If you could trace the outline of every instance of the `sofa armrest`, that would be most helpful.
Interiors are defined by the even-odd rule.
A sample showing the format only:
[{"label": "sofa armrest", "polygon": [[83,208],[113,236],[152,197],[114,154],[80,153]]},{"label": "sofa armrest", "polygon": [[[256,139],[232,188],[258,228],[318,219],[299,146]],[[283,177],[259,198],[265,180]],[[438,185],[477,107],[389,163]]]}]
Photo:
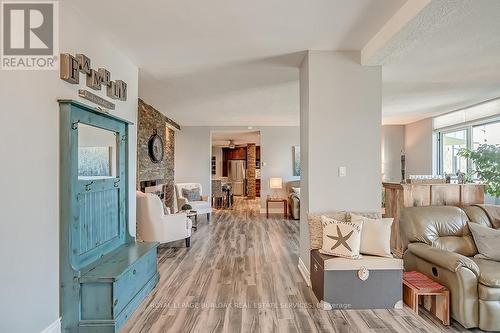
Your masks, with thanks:
[{"label": "sofa armrest", "polygon": [[408,246],[408,250],[416,256],[429,262],[448,270],[452,272],[457,272],[459,268],[464,267],[468,269],[474,273],[478,277],[480,273],[480,270],[477,264],[469,258],[460,254],[453,252],[443,250],[436,248],[424,243],[410,243]]}]

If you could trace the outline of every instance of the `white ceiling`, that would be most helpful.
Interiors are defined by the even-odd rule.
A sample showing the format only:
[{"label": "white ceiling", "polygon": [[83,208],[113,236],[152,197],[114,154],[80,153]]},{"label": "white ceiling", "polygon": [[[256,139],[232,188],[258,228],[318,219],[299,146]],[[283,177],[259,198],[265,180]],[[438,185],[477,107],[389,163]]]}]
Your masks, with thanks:
[{"label": "white ceiling", "polygon": [[183,125],[255,126],[299,124],[299,100],[298,67],[305,50],[361,50],[394,15],[414,6],[420,8],[412,20],[408,21],[390,40],[383,68],[383,123],[406,123],[500,96],[500,0],[412,0],[408,3],[404,0],[244,0],[180,1],[129,0],[87,1],[67,0],[98,25],[111,40],[127,53],[140,69],[139,94],[144,100]]},{"label": "white ceiling", "polygon": [[226,147],[229,145],[229,141],[232,140],[234,141],[235,145],[245,145],[249,143],[254,143],[258,145],[260,144],[260,131],[220,131],[216,132],[212,132],[212,146],[221,147]]},{"label": "white ceiling", "polygon": [[415,18],[414,23],[408,25],[408,31],[404,31],[405,47],[399,50],[383,68],[383,114],[385,123],[405,123],[464,107],[500,96],[500,0],[455,0],[433,2]]},{"label": "white ceiling", "polygon": [[393,14],[404,4],[405,0],[236,0],[185,0],[181,1],[127,0],[64,0],[73,4],[82,14],[95,22],[113,42],[127,53],[140,69],[140,95],[144,100],[183,125],[299,125],[299,106],[298,67],[303,50],[360,50]]}]

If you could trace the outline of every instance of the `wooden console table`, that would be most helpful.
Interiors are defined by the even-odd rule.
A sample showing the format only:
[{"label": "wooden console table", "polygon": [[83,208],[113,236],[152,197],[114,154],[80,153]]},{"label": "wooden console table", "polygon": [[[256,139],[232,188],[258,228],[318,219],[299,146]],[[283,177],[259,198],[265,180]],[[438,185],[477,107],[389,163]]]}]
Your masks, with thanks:
[{"label": "wooden console table", "polygon": [[268,197],[266,201],[266,218],[269,218],[269,203],[278,202],[283,203],[283,212],[285,220],[287,217],[288,219],[288,214],[287,210],[288,200],[283,198],[276,198],[274,199],[270,197]]}]

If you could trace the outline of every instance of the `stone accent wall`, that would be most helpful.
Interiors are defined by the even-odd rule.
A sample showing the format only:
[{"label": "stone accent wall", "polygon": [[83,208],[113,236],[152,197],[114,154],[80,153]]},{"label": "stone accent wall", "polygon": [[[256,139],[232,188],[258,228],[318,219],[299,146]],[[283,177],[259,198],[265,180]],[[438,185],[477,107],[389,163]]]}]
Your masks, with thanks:
[{"label": "stone accent wall", "polygon": [[[150,105],[146,104],[143,100],[139,99],[138,110],[138,132],[137,137],[138,141],[137,154],[138,163],[137,178],[137,188],[139,189],[140,182],[151,180],[160,180],[166,184],[165,199],[165,203],[173,212],[174,200],[174,142],[175,139],[174,130],[167,128],[168,118]],[[162,161],[158,163],[153,163],[148,152],[148,141],[155,132],[162,138],[164,145],[164,156]]]},{"label": "stone accent wall", "polygon": [[247,145],[247,197],[250,199],[255,199],[256,197],[256,143],[252,143]]}]

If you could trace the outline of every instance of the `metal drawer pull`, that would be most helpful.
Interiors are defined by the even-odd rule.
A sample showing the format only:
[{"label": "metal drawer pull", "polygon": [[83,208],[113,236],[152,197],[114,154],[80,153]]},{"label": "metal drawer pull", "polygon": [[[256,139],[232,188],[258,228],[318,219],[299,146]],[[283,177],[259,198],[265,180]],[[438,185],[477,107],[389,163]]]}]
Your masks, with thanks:
[{"label": "metal drawer pull", "polygon": [[134,269],[132,273],[133,273],[134,276],[136,274],[136,270]]}]

